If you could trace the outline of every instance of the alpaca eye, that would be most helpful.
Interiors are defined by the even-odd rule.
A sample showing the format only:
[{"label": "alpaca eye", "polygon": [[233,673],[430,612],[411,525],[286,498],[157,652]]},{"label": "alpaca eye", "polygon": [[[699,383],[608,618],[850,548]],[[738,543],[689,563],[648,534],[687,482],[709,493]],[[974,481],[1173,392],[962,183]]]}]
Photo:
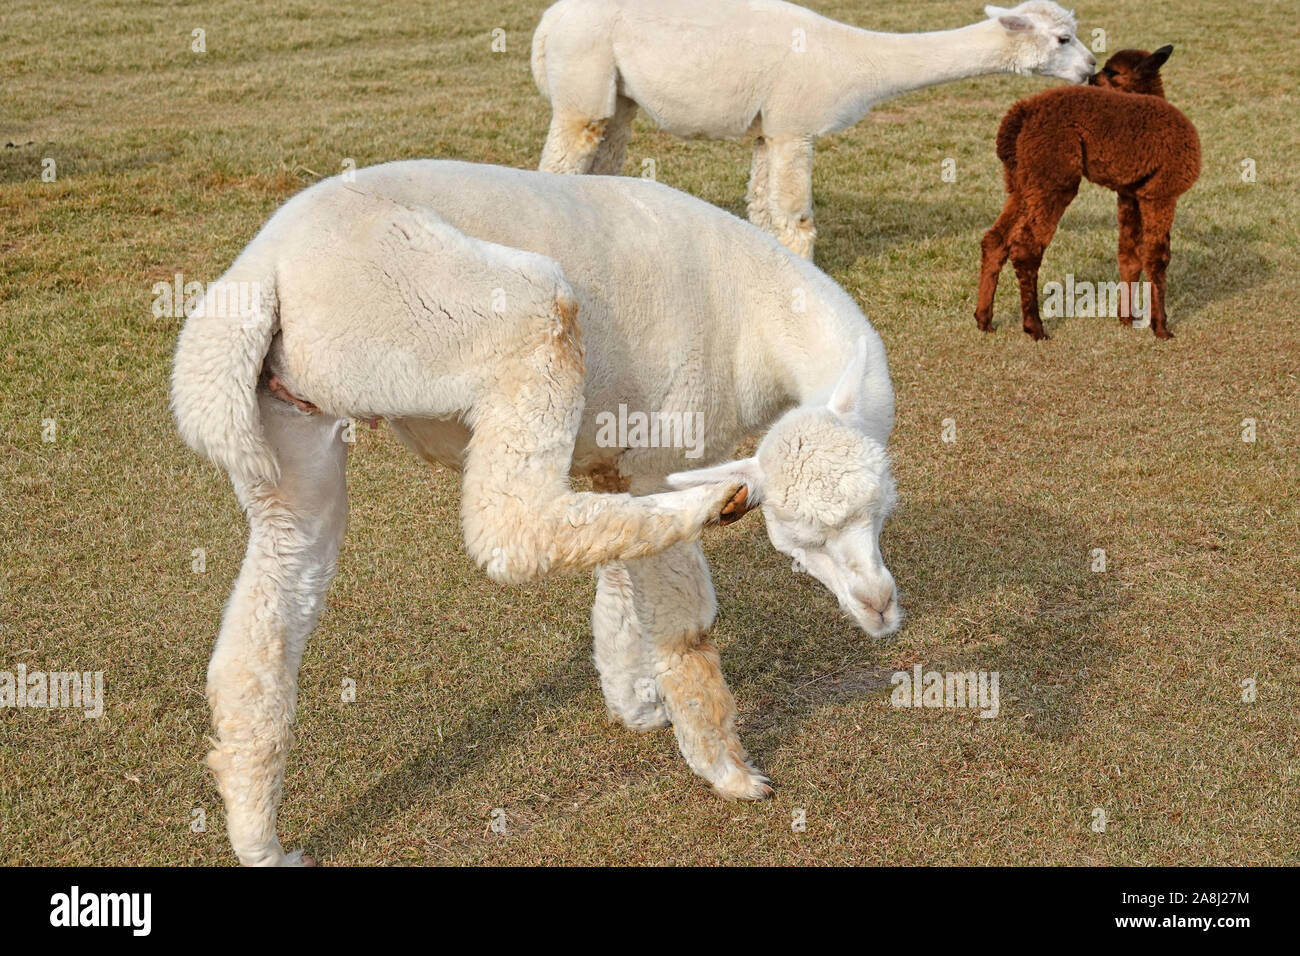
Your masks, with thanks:
[{"label": "alpaca eye", "polygon": [[1061,36],[1063,37],[1059,37],[1059,43],[1062,45],[1069,43],[1069,37],[1065,36]]}]

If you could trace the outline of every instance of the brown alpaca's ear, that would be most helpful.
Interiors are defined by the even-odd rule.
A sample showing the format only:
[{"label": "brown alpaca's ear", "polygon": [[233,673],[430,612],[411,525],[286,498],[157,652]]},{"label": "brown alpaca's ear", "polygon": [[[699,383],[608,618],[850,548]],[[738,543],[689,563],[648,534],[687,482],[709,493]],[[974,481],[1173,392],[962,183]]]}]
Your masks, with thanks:
[{"label": "brown alpaca's ear", "polygon": [[1165,45],[1156,50],[1143,60],[1139,67],[1142,72],[1149,73],[1154,73],[1158,71],[1168,59],[1173,51],[1173,45]]}]

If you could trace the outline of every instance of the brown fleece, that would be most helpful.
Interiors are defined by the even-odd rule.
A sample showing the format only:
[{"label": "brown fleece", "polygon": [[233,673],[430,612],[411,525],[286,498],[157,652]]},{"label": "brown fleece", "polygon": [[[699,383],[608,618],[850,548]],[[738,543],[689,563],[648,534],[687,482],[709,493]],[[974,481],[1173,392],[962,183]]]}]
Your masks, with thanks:
[{"label": "brown fleece", "polygon": [[[1138,50],[1122,50],[1113,55],[1088,86],[1059,87],[1016,102],[1005,116],[997,135],[996,152],[1003,165],[1008,198],[1000,216],[982,239],[982,265],[975,319],[980,330],[991,331],[992,309],[999,274],[1009,255],[1019,280],[1023,329],[1035,339],[1047,338],[1039,317],[1037,278],[1042,256],[1083,178],[1118,192],[1120,281],[1133,284],[1145,268],[1151,285],[1150,310],[1152,332],[1159,338],[1170,338],[1164,305],[1170,234],[1177,199],[1197,180],[1200,170],[1200,144],[1194,125],[1178,110],[1165,101],[1158,70],[1173,49],[1165,46],[1153,54]],[[1121,324],[1131,324],[1131,315],[1124,315]]]}]

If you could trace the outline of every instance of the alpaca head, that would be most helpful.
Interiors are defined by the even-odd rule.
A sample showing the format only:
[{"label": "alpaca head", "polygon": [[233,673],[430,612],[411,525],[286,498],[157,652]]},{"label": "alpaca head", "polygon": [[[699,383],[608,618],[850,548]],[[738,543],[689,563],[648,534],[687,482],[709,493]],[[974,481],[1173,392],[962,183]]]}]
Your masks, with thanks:
[{"label": "alpaca head", "polygon": [[1094,73],[1098,61],[1075,35],[1077,23],[1073,14],[1050,0],[1030,0],[1011,9],[988,5],[984,9],[987,17],[998,21],[1004,31],[1006,65],[1015,73],[1036,74],[1057,77],[1075,83],[1085,83]]},{"label": "alpaca head", "polygon": [[826,405],[804,405],[790,410],[769,429],[752,458],[668,476],[669,485],[679,488],[723,481],[746,483],[751,505],[761,505],[770,541],[777,550],[795,559],[795,568],[812,574],[835,595],[842,609],[868,634],[878,637],[894,632],[903,619],[893,577],[882,560],[879,543],[882,525],[896,503],[896,492],[886,448],[865,433],[863,410],[868,347],[863,339]]},{"label": "alpaca head", "polygon": [[1172,45],[1166,45],[1153,52],[1131,49],[1118,51],[1108,59],[1103,69],[1091,78],[1090,83],[1096,86],[1127,92],[1165,97],[1159,71],[1173,51]]}]

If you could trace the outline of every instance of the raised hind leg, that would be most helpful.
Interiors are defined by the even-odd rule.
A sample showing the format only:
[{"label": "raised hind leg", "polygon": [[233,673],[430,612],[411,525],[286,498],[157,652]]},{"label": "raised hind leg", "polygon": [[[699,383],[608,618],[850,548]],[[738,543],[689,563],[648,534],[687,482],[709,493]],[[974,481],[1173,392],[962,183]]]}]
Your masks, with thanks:
[{"label": "raised hind leg", "polygon": [[985,234],[981,242],[982,258],[975,316],[977,326],[981,331],[992,332],[992,316],[999,275],[1009,255],[1009,236],[1018,224],[1020,208],[1015,192],[1008,195],[1003,210],[993,225]]},{"label": "raised hind leg", "polygon": [[1131,326],[1133,318],[1133,300],[1142,271],[1142,221],[1138,199],[1133,195],[1121,191],[1118,195],[1118,263],[1121,287],[1119,323],[1126,327]]},{"label": "raised hind leg", "polygon": [[248,549],[225,611],[208,672],[207,687],[214,728],[214,747],[208,758],[225,804],[227,833],[243,865],[292,865],[302,862],[300,853],[285,855],[276,835],[276,820],[297,698],[297,673],[307,638],[319,619],[344,534],[347,515],[345,476],[346,448],[338,419],[322,415],[308,415],[262,392],[260,402],[263,427],[280,464],[280,484],[236,488],[251,525]]},{"label": "raised hind leg", "polygon": [[477,563],[498,583],[520,583],[549,573],[651,554],[677,543],[695,539],[742,487],[713,486],[637,497],[576,492],[569,484],[569,470],[583,409],[584,370],[576,296],[553,259],[469,238],[428,211],[409,209],[378,197],[338,190],[332,220],[314,224],[320,250],[306,263],[282,263],[277,278],[283,345],[272,350],[271,365],[291,393],[339,417],[459,420],[468,425],[461,513],[466,548]]},{"label": "raised hind leg", "polygon": [[1151,291],[1147,305],[1151,318],[1152,333],[1159,339],[1173,338],[1173,333],[1168,330],[1165,306],[1166,272],[1170,259],[1170,234],[1176,206],[1176,199],[1147,200],[1143,199],[1139,201],[1142,226],[1142,263],[1151,283]]},{"label": "raised hind leg", "polygon": [[601,175],[617,175],[621,173],[625,160],[627,147],[632,133],[632,121],[637,111],[637,104],[627,97],[619,96],[613,116],[609,119],[591,164],[590,173]]}]

